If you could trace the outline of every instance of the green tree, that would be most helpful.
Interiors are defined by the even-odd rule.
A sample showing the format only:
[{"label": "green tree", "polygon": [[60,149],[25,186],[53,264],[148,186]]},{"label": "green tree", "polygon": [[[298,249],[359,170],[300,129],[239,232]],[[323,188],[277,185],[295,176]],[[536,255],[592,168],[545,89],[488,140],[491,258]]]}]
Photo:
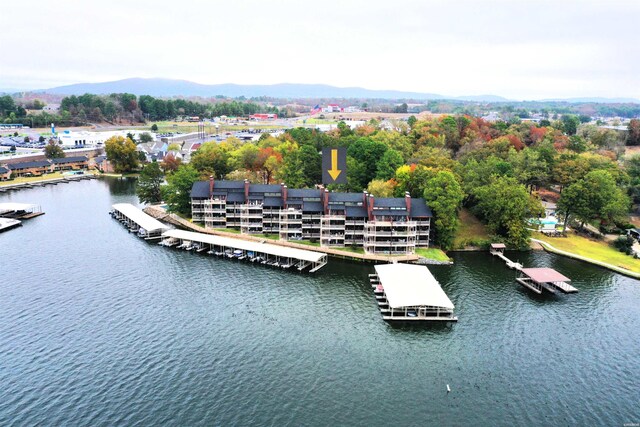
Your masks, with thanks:
[{"label": "green tree", "polygon": [[230,157],[229,149],[230,147],[226,144],[219,144],[215,142],[206,142],[191,156],[191,163],[196,170],[206,175],[214,175],[216,178],[221,179],[226,175],[233,170]]},{"label": "green tree", "polygon": [[310,187],[321,182],[322,176],[322,165],[321,167],[322,157],[319,151],[310,144],[305,144],[300,147],[300,159],[302,163],[302,167],[305,186]]},{"label": "green tree", "polygon": [[105,151],[109,160],[112,164],[116,172],[121,173],[130,172],[138,167],[138,157],[135,143],[131,139],[120,136],[113,136],[105,141]]},{"label": "green tree", "polygon": [[157,124],[153,123],[155,124],[152,124],[151,129],[151,131],[156,132],[158,131],[158,127]]},{"label": "green tree", "polygon": [[384,153],[380,159],[377,163],[377,171],[376,178],[382,180],[387,180],[395,176],[395,172],[398,168],[404,164],[404,160],[401,154],[397,151],[392,149],[388,149]]},{"label": "green tree", "polygon": [[544,211],[539,201],[530,195],[524,185],[520,184],[513,178],[497,177],[490,184],[474,189],[475,197],[477,201],[474,211],[486,220],[488,228],[494,233],[502,237],[508,245],[518,248],[527,248],[530,235],[528,228],[527,219],[540,216]]},{"label": "green tree", "polygon": [[61,146],[58,144],[52,139],[49,142],[45,147],[44,150],[45,156],[50,159],[57,158],[61,158],[65,157],[65,154]]},{"label": "green tree", "polygon": [[580,122],[579,118],[574,115],[566,114],[563,115],[561,120],[562,124],[562,130],[568,135],[575,135],[577,131],[578,126]]},{"label": "green tree", "polygon": [[141,171],[136,187],[136,192],[141,203],[147,203],[149,204],[158,203],[162,200],[161,189],[161,185],[164,179],[164,177],[159,165],[157,162],[151,162],[144,166]]},{"label": "green tree", "polygon": [[593,220],[598,220],[607,223],[622,219],[628,211],[629,205],[628,197],[617,185],[612,175],[607,170],[595,170],[586,174],[586,176],[572,184],[563,191],[558,204],[558,210],[565,215],[565,228],[572,214],[582,225]]},{"label": "green tree", "polygon": [[410,128],[414,128],[413,127],[417,121],[417,119],[416,117],[412,115],[407,120],[407,122]]},{"label": "green tree", "polygon": [[153,141],[153,138],[151,134],[147,132],[144,132],[139,135],[139,142],[142,143],[149,143]]},{"label": "green tree", "polygon": [[291,188],[300,188],[305,186],[304,167],[300,150],[296,148],[287,152],[283,156],[283,163],[277,177]]},{"label": "green tree", "polygon": [[172,174],[167,176],[167,185],[161,187],[162,198],[166,201],[169,211],[179,213],[186,216],[190,216],[191,212],[190,194],[193,185],[199,178],[199,172],[189,164],[182,165]]},{"label": "green tree", "polygon": [[451,249],[458,226],[459,226],[458,213],[464,198],[464,193],[459,183],[452,172],[448,171],[438,171],[434,176],[427,181],[423,196],[434,213],[436,240],[443,249]]}]

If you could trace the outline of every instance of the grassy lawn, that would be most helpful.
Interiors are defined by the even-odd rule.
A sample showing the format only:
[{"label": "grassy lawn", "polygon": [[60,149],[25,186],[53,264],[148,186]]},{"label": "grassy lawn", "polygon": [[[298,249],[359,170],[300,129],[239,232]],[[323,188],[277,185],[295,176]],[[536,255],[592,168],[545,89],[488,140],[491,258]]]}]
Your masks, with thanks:
[{"label": "grassy lawn", "polygon": [[490,237],[484,224],[467,209],[462,209],[459,214],[460,225],[454,239],[454,248],[461,249],[467,246],[482,246],[490,243]]},{"label": "grassy lawn", "polygon": [[224,232],[232,233],[237,234],[241,234],[240,230],[239,229],[227,228],[216,228],[213,230]]},{"label": "grassy lawn", "polygon": [[317,242],[312,242],[308,240],[296,240],[294,241],[290,241],[293,243],[298,243],[306,245],[319,247],[321,243]]},{"label": "grassy lawn", "polygon": [[337,246],[335,249],[343,250],[349,252],[360,254],[364,254],[364,248],[358,247],[344,246],[346,247],[341,247],[337,248]]},{"label": "grassy lawn", "polygon": [[23,177],[18,177],[12,180],[0,182],[0,186],[32,182],[44,181],[63,178],[64,177],[61,172],[54,172],[56,173],[45,174],[41,176]]},{"label": "grassy lawn", "polygon": [[279,238],[280,237],[276,234],[251,234],[251,236],[253,236],[267,239],[274,240],[278,240]]},{"label": "grassy lawn", "polygon": [[540,233],[533,233],[533,237],[546,242],[558,249],[610,264],[636,272],[640,272],[640,260],[634,258],[616,250],[605,242],[600,240],[595,240],[569,233],[567,238],[561,237],[556,238],[544,236]]},{"label": "grassy lawn", "polygon": [[437,248],[416,248],[415,252],[416,254],[425,258],[437,261],[450,261],[450,258],[446,254],[446,253],[441,250]]}]

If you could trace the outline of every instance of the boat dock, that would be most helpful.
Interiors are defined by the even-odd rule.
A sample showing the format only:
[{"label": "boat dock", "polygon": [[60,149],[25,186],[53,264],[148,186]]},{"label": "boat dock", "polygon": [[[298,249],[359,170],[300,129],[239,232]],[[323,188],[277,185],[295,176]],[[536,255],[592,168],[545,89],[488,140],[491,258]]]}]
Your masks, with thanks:
[{"label": "boat dock", "polygon": [[163,232],[169,229],[169,227],[145,213],[140,209],[128,203],[113,204],[110,215],[126,226],[129,232],[135,232],[138,236],[149,240],[161,238]]},{"label": "boat dock", "polygon": [[45,215],[42,211],[40,206],[35,204],[17,203],[0,203],[0,218],[6,218],[23,220],[26,219],[30,219],[38,216]]},{"label": "boat dock", "polygon": [[0,218],[0,232],[6,231],[8,230],[22,225],[20,220],[5,218]]},{"label": "boat dock", "polygon": [[504,261],[509,268],[518,270],[519,272],[523,268],[522,264],[512,261],[503,254],[506,248],[505,244],[499,243],[492,243],[490,246],[490,253],[493,255],[498,257]]},{"label": "boat dock", "polygon": [[3,193],[16,190],[26,189],[39,187],[43,187],[49,185],[57,185],[57,184],[74,182],[84,180],[97,179],[97,176],[92,174],[84,174],[82,175],[73,175],[62,178],[53,179],[49,180],[35,181],[13,184],[9,184],[0,186],[0,193]]},{"label": "boat dock", "polygon": [[375,265],[376,274],[369,274],[369,280],[383,319],[389,321],[437,321],[454,322],[459,319],[453,315],[454,306],[437,281],[426,266],[411,264],[395,264]]},{"label": "boat dock", "polygon": [[327,264],[327,255],[323,253],[312,251],[275,245],[271,243],[250,241],[214,235],[174,229],[163,232],[161,245],[197,252],[204,252],[208,254],[231,259],[242,260],[287,269],[291,268],[301,271],[310,266],[309,273],[315,272]]},{"label": "boat dock", "polygon": [[506,262],[508,267],[517,270],[518,274],[516,281],[525,287],[538,294],[542,294],[543,290],[555,294],[558,290],[564,293],[575,293],[579,290],[569,284],[570,279],[555,270],[548,268],[523,268],[522,264],[516,263],[512,261],[504,255],[505,245],[501,243],[492,243],[490,246],[490,253]]},{"label": "boat dock", "polygon": [[516,281],[527,288],[540,295],[544,289],[545,290],[551,293],[556,293],[558,290],[564,293],[575,293],[579,290],[569,284],[570,279],[553,269],[549,268],[522,268]]}]

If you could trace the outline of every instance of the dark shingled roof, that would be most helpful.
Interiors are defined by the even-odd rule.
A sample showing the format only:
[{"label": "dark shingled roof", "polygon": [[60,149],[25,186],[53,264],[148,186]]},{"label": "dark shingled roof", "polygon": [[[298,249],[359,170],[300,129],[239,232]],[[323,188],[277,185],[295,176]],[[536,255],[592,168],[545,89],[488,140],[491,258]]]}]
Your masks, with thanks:
[{"label": "dark shingled roof", "polygon": [[317,189],[288,189],[287,193],[287,197],[296,198],[320,198],[323,190]]},{"label": "dark shingled roof", "polygon": [[10,170],[2,166],[0,166],[0,174],[5,174],[10,171]]},{"label": "dark shingled roof", "polygon": [[406,203],[404,198],[375,198],[374,202],[374,206],[377,207],[406,207]]},{"label": "dark shingled roof", "polygon": [[319,212],[323,212],[323,206],[321,202],[304,202],[302,211],[305,212],[311,212],[315,213]]},{"label": "dark shingled roof", "polygon": [[249,192],[251,193],[270,192],[270,193],[281,192],[281,186],[276,184],[250,184],[249,188]]},{"label": "dark shingled roof", "polygon": [[422,198],[415,198],[417,199],[412,199],[411,204],[411,218],[422,217],[432,217],[433,215],[431,209],[426,205],[426,201]]},{"label": "dark shingled roof", "polygon": [[239,203],[237,202],[243,203],[245,202],[245,198],[243,193],[237,192],[229,192],[227,196],[227,200],[226,198],[227,203],[231,202],[234,203]]},{"label": "dark shingled roof", "polygon": [[283,206],[282,199],[279,197],[265,197],[264,199],[263,206],[266,207],[281,207]]},{"label": "dark shingled roof", "polygon": [[345,211],[345,216],[348,218],[367,218],[368,214],[366,208],[358,206],[346,206]]},{"label": "dark shingled roof", "polygon": [[85,156],[75,156],[77,157],[73,157],[55,158],[51,161],[55,164],[63,164],[72,163],[85,162],[89,159]]},{"label": "dark shingled roof", "polygon": [[51,166],[51,162],[44,160],[40,161],[35,161],[25,162],[10,164],[9,167],[12,171],[13,170],[32,168],[37,168],[42,167]]},{"label": "dark shingled roof", "polygon": [[408,212],[400,210],[382,209],[374,209],[373,211],[373,215],[376,216],[399,216],[406,217],[407,213]]},{"label": "dark shingled roof", "polygon": [[329,192],[329,202],[363,202],[363,193],[345,193]]},{"label": "dark shingled roof", "polygon": [[233,189],[244,188],[244,182],[242,181],[234,181],[221,180],[217,181],[214,181],[214,189]]},{"label": "dark shingled roof", "polygon": [[191,192],[191,198],[208,198],[210,197],[209,190],[209,182],[207,181],[198,181],[193,184]]}]

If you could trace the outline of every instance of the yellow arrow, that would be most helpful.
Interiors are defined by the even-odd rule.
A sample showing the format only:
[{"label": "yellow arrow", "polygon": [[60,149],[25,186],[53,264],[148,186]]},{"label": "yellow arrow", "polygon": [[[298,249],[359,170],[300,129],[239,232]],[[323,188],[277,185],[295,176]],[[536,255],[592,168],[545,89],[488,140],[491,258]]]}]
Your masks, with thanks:
[{"label": "yellow arrow", "polygon": [[332,149],[331,152],[331,168],[328,172],[334,181],[338,178],[342,171],[338,169],[338,150],[336,149]]}]

